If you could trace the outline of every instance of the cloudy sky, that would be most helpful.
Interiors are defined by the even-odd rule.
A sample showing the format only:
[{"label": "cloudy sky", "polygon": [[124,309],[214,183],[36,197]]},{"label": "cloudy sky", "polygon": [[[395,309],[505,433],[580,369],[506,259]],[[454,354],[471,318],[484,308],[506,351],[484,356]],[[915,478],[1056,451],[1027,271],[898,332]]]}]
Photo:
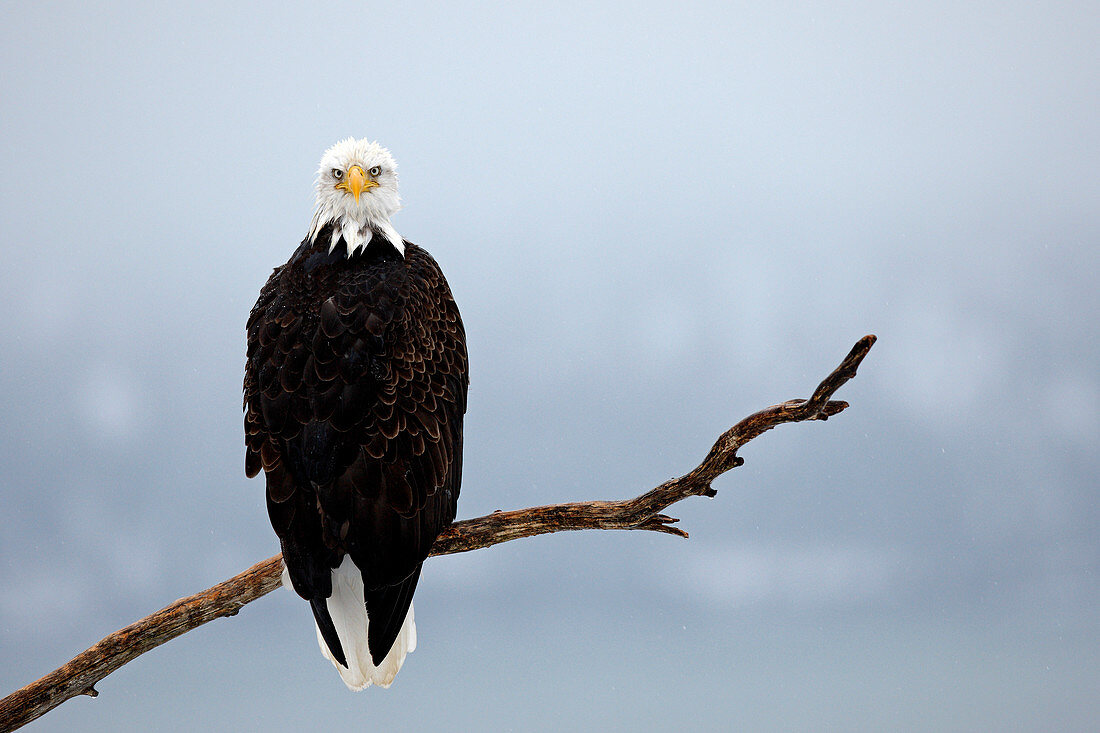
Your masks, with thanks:
[{"label": "cloudy sky", "polygon": [[314,725],[504,730],[655,729],[685,722],[704,730],[1087,730],[1100,721],[1100,327],[1100,63],[1100,16],[1093,3],[511,3],[458,9],[405,3],[208,5],[32,3],[0,7],[0,247],[0,694],[41,676],[111,631],[277,552],[258,482],[244,479],[240,397],[246,316],[265,277],[288,257],[309,226],[313,174],[322,150],[348,134],[379,139],[399,161],[404,205],[394,225],[440,260],[464,314],[472,372],[461,517],[555,501],[630,497],[694,466],[721,432],[755,409],[807,394],[865,332],[881,339],[841,397],[853,406],[838,419],[768,432],[741,452],[747,463],[718,481],[718,496],[674,507],[691,540],[641,533],[567,533],[429,561],[415,603],[420,643],[391,689],[350,694],[317,650],[308,607],[283,590],[142,657],[99,684],[100,698],[68,701],[29,730],[311,729]]}]

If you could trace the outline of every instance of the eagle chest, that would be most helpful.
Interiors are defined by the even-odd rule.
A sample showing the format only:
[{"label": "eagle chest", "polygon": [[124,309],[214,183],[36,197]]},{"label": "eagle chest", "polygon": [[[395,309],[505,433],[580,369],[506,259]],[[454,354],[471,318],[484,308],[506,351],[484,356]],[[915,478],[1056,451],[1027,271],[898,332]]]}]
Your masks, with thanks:
[{"label": "eagle chest", "polygon": [[[407,279],[400,263],[385,262],[359,267],[309,269],[293,261],[272,279],[272,296],[257,315],[250,365],[256,373],[261,415],[270,434],[285,441],[295,439],[307,425],[324,424],[339,433],[359,433],[370,424],[377,430],[388,428],[398,380],[410,369],[404,364],[410,334],[405,321]],[[355,434],[351,443],[369,442],[370,436]]]}]

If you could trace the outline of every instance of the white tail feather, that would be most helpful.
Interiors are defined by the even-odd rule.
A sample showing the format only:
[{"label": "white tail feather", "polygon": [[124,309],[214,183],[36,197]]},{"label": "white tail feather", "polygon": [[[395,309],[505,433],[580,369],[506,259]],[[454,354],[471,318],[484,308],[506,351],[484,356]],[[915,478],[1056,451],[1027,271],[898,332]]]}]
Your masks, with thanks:
[{"label": "white tail feather", "polygon": [[326,602],[348,664],[347,668],[335,661],[318,628],[317,637],[322,654],[334,664],[349,689],[358,691],[375,684],[385,688],[389,687],[408,654],[416,649],[416,632],[412,605],[394,643],[384,660],[376,667],[373,663],[368,647],[368,621],[361,571],[346,554],[341,565],[332,572],[332,595]]}]

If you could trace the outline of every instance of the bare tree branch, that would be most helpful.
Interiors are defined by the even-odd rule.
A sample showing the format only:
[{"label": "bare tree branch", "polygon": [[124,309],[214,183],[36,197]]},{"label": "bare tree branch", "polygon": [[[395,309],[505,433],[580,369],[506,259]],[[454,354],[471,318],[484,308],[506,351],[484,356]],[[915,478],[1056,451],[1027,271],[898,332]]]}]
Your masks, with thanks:
[{"label": "bare tree branch", "polygon": [[[827,419],[848,407],[846,402],[829,400],[835,392],[852,377],[877,338],[871,334],[859,340],[841,364],[821,382],[809,400],[793,400],[764,409],[745,418],[719,437],[701,464],[686,475],[672,479],[631,500],[565,503],[497,513],[454,523],[438,537],[431,554],[442,555],[470,551],[521,538],[558,531],[592,529],[635,529],[657,531],[687,538],[687,532],[672,526],[678,520],[659,512],[690,496],[716,496],[711,482],[723,473],[744,463],[736,453],[743,445],[768,430],[785,423]],[[97,696],[94,684],[139,655],[216,618],[234,615],[246,604],[281,586],[282,558],[278,554],[209,589],[180,600],[108,636],[60,668],[0,700],[0,733],[12,732],[78,694]]]}]

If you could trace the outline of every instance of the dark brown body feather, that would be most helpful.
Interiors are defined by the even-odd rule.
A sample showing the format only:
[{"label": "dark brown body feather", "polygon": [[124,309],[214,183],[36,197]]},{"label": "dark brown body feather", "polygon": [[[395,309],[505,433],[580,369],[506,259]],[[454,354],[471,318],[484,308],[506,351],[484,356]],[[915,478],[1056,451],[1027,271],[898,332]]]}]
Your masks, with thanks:
[{"label": "dark brown body feather", "polygon": [[393,644],[409,607],[422,564],[438,534],[453,521],[460,487],[462,432],[468,382],[465,336],[458,310],[442,272],[427,251],[407,242],[404,257],[377,233],[367,249],[348,260],[343,241],[329,254],[330,228],[324,228],[313,245],[305,241],[286,264],[273,271],[249,317],[245,386],[246,475],[266,472],[268,509],[295,590],[311,603],[322,634],[336,659],[347,666],[324,600],[331,595],[331,571],[349,554],[363,574],[370,625],[368,642],[374,663],[379,664]]}]

